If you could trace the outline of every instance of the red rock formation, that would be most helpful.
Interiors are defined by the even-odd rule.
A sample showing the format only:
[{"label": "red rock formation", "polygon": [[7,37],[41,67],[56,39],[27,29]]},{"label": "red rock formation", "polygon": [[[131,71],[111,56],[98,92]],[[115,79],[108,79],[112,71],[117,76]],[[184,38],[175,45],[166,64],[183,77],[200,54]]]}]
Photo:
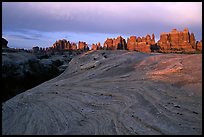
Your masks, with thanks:
[{"label": "red rock formation", "polygon": [[196,49],[200,51],[202,51],[202,40],[199,41],[201,42],[197,42]]},{"label": "red rock formation", "polygon": [[48,49],[50,50],[53,49],[51,50],[56,51],[71,50],[77,50],[77,46],[76,43],[71,43],[68,41],[64,39],[60,40],[57,40],[53,45],[51,48],[52,49]]},{"label": "red rock formation", "polygon": [[191,33],[190,36],[190,43],[193,48],[196,49],[196,41],[194,35],[194,33]]},{"label": "red rock formation", "polygon": [[84,42],[79,41],[78,44],[78,49],[80,50],[84,50],[84,48],[86,43]]},{"label": "red rock formation", "polygon": [[159,47],[160,46],[161,51],[164,51],[165,52],[170,50],[170,43],[168,37],[168,33],[167,35],[165,32],[161,33],[160,38],[160,40],[158,42]]},{"label": "red rock formation", "polygon": [[175,29],[173,29],[169,34],[169,40],[171,45],[171,49],[173,50],[177,50],[180,49],[179,44],[179,32]]},{"label": "red rock formation", "polygon": [[151,51],[150,46],[151,45],[146,43],[148,42],[139,42],[135,48],[136,51],[141,52],[150,53]]},{"label": "red rock formation", "polygon": [[142,42],[142,40],[139,36],[137,39],[137,42]]},{"label": "red rock formation", "polygon": [[92,44],[92,46],[91,50],[97,50],[97,44]]},{"label": "red rock formation", "polygon": [[97,43],[98,50],[101,50],[102,48],[100,42]]},{"label": "red rock formation", "polygon": [[148,43],[146,44],[151,44],[152,42],[152,40],[149,34],[147,34],[146,37],[146,41],[144,41]]},{"label": "red rock formation", "polygon": [[142,37],[142,42],[146,42],[146,38],[144,37]]},{"label": "red rock formation", "polygon": [[114,50],[122,49],[126,49],[126,44],[127,46],[125,39],[120,36],[119,36],[115,39],[116,38],[113,39],[109,38],[108,37],[104,43],[104,45],[103,49]]},{"label": "red rock formation", "polygon": [[87,42],[83,42],[79,41],[78,44],[78,49],[82,51],[88,51],[89,49],[88,44],[85,43]]},{"label": "red rock formation", "polygon": [[127,43],[127,49],[131,51],[135,50],[139,52],[147,52],[147,53],[151,52],[151,48],[149,48],[153,45],[155,45],[154,34],[152,34],[152,40],[151,37],[148,33],[146,36],[147,37],[142,37],[142,40],[139,36],[136,40],[136,36],[130,36],[130,38],[128,38]]},{"label": "red rock formation", "polygon": [[68,44],[67,46],[67,40],[63,39],[64,40],[59,40],[54,43],[52,47],[54,50],[59,50],[59,51],[67,49]]},{"label": "red rock formation", "polygon": [[70,50],[74,50],[73,51],[77,50],[77,46],[76,43],[72,42],[71,45],[71,46]]},{"label": "red rock formation", "polygon": [[[182,33],[180,30],[180,32],[175,29],[172,30],[169,34],[163,33],[160,35],[160,40],[158,42],[159,48],[160,46],[160,51],[163,52],[181,52],[179,51],[186,52],[192,52],[196,50],[192,47],[196,45],[192,44],[195,42],[194,34],[190,34],[192,35],[190,36],[187,28],[186,27]],[[190,39],[191,41],[193,43],[190,43]]]},{"label": "red rock formation", "polygon": [[71,50],[71,45],[69,41],[67,41],[65,45],[65,50]]},{"label": "red rock formation", "polygon": [[100,50],[101,49],[100,42],[96,43],[98,44],[94,44],[93,42],[92,47],[91,49],[94,50]]},{"label": "red rock formation", "polygon": [[127,50],[134,51],[136,47],[137,43],[136,40],[136,36],[129,36],[131,37],[127,39]]},{"label": "red rock formation", "polygon": [[155,43],[155,36],[153,32],[152,37],[152,43],[150,44],[154,45]]},{"label": "red rock formation", "polygon": [[104,49],[111,50],[112,50],[113,46],[113,39],[109,38],[108,37],[104,43]]},{"label": "red rock formation", "polygon": [[126,43],[125,39],[120,36],[119,36],[115,39],[113,39],[113,50],[122,49],[126,49]]}]

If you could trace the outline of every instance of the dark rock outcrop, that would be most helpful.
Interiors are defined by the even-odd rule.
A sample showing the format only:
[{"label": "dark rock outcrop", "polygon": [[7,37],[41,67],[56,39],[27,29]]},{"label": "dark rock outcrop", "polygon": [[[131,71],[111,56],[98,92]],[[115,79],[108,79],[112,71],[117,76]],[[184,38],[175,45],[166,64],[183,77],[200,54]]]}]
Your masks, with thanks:
[{"label": "dark rock outcrop", "polygon": [[8,45],[8,41],[4,38],[2,38],[2,48],[8,48],[7,43]]}]

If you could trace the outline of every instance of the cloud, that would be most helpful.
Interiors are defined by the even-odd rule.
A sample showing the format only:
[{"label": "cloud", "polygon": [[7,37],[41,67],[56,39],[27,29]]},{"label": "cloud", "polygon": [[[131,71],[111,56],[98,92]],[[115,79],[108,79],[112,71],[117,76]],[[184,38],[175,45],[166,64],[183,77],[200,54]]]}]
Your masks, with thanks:
[{"label": "cloud", "polygon": [[39,40],[39,39],[26,36],[22,35],[10,34],[12,35],[6,35],[13,38],[21,39],[30,40]]},{"label": "cloud", "polygon": [[[202,2],[132,2],[64,2],[2,2],[2,32],[8,31],[12,31],[24,33],[32,38],[38,38],[43,37],[50,40],[53,37],[49,34],[63,33],[65,38],[66,35],[75,33],[78,34],[78,40],[80,40],[81,33],[87,34],[96,33],[107,34],[130,35],[143,36],[154,33],[158,39],[161,32],[169,32],[172,28],[176,28],[182,30],[187,26],[192,33],[193,31],[199,40],[202,36]],[[36,34],[36,37],[33,35]]]},{"label": "cloud", "polygon": [[140,28],[143,23],[145,24],[149,23],[149,25],[153,24],[167,24],[184,25],[193,24],[198,25],[202,23],[202,3],[164,3],[147,3],[149,2],[141,3],[142,2],[125,3],[121,2],[117,3],[94,2],[96,3],[89,2],[81,3],[66,2],[54,3],[23,2],[17,3],[3,3],[3,25],[8,28],[19,28],[36,29],[42,31],[69,31],[94,32],[115,33],[119,32],[123,33],[126,29],[130,31],[128,28]]}]

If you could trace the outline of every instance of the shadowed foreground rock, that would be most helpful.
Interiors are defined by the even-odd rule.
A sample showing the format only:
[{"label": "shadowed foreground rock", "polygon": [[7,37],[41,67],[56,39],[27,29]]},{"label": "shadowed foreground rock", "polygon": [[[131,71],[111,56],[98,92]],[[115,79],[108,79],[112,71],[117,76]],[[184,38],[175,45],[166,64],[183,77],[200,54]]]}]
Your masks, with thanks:
[{"label": "shadowed foreground rock", "polygon": [[20,94],[5,102],[2,106],[2,134],[95,134],[202,134],[202,58],[202,54],[152,54],[123,51],[91,51],[74,57],[69,64],[69,67],[61,75],[23,93]]}]

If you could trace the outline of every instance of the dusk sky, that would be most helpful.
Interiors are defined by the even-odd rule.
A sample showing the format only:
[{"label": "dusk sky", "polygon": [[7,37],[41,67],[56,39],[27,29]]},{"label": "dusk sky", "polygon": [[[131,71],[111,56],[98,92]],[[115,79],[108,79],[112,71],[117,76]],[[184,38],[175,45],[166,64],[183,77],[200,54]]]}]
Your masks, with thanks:
[{"label": "dusk sky", "polygon": [[93,43],[101,42],[102,46],[107,37],[112,38],[116,37],[120,35],[127,40],[129,36],[133,35],[142,37],[154,33],[156,41],[159,39],[161,32],[169,32],[174,28],[182,32],[186,26],[189,30],[189,32],[194,32],[196,40],[202,40],[202,2],[126,2],[84,2],[19,2],[2,2],[2,37],[6,38],[9,42],[7,46],[15,48],[24,48],[29,49],[34,46],[45,47],[50,47],[57,39],[66,39],[72,42],[84,41],[91,45]]}]

